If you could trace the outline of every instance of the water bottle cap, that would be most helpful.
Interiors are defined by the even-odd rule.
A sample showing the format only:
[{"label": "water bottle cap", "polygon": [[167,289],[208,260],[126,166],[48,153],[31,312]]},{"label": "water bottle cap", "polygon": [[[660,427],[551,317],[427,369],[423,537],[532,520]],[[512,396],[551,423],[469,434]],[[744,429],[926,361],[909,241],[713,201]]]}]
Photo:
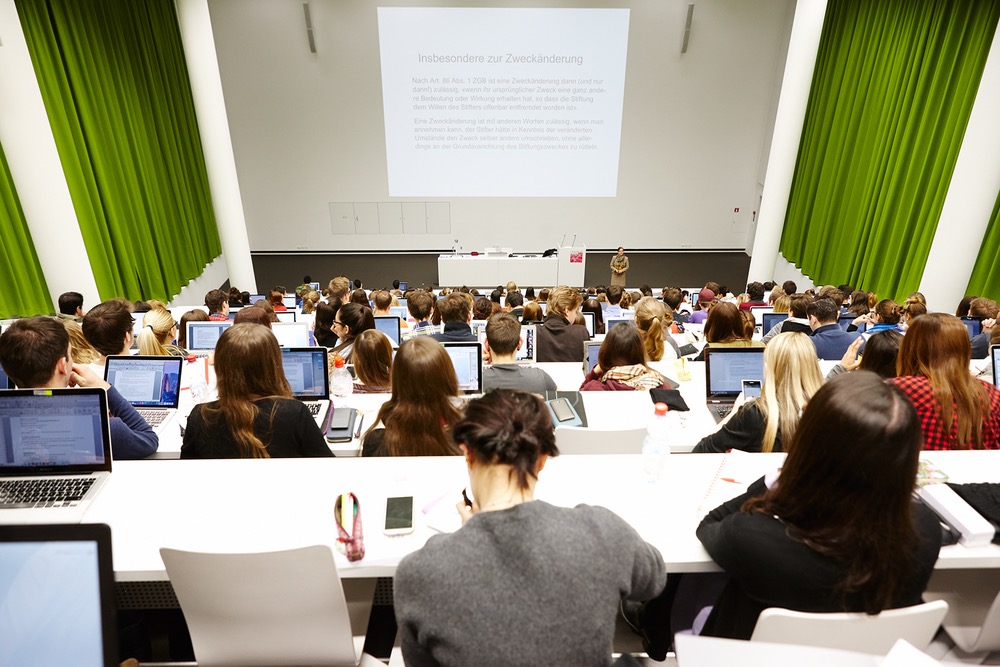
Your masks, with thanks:
[{"label": "water bottle cap", "polygon": [[662,416],[667,414],[668,410],[668,404],[661,402],[657,402],[654,407],[656,416]]},{"label": "water bottle cap", "polygon": [[338,355],[334,357],[334,364],[335,368],[343,368],[345,364],[345,362],[344,358]]}]

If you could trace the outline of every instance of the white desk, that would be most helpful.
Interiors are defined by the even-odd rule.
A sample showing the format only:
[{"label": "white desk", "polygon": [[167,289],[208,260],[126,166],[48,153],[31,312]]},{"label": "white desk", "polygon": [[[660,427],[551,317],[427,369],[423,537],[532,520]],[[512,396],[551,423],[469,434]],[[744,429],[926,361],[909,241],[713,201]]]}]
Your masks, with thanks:
[{"label": "white desk", "polygon": [[[115,463],[109,483],[88,511],[83,521],[108,523],[113,529],[115,571],[118,581],[153,581],[167,579],[157,550],[163,546],[193,550],[227,552],[280,550],[313,544],[335,545],[334,502],[339,493],[351,491],[359,496],[365,529],[366,557],[354,564],[338,554],[337,561],[343,578],[391,577],[401,557],[419,548],[433,532],[419,510],[435,500],[454,505],[469,480],[462,457],[427,458],[212,460]],[[605,506],[623,517],[647,540],[660,550],[671,572],[711,571],[717,569],[694,535],[700,517],[698,509],[723,455],[672,455],[664,479],[655,486],[642,481],[641,455],[567,456],[551,459],[540,476],[536,497],[564,507],[585,503]],[[987,481],[998,477],[999,452],[928,452],[924,454],[957,482]],[[970,548],[954,545],[942,549],[937,569],[1000,569],[1000,545]],[[381,534],[385,498],[390,495],[414,495],[417,530],[409,536],[389,538]],[[781,454],[750,454],[732,495],[784,460]]]},{"label": "white desk", "polygon": [[493,257],[465,255],[440,255],[438,259],[438,283],[443,286],[455,286],[466,285],[479,287],[503,285],[512,280],[519,285],[530,286],[552,287],[558,284],[558,257]]}]

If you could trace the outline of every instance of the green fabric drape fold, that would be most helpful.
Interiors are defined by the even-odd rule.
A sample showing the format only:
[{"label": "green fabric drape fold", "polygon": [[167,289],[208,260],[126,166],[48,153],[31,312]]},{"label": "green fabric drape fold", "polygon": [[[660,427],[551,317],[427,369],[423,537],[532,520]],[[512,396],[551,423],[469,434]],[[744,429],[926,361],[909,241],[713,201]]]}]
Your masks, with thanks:
[{"label": "green fabric drape fold", "polygon": [[1000,192],[998,196],[966,291],[966,295],[984,296],[996,300],[1000,300]]},{"label": "green fabric drape fold", "polygon": [[123,296],[129,299],[168,299],[221,253],[221,249],[174,4],[169,0],[15,0],[17,8],[101,298]]},{"label": "green fabric drape fold", "polygon": [[0,285],[5,286],[0,291],[0,318],[4,318],[54,312],[54,308],[35,248],[9,169],[4,151],[0,145]]},{"label": "green fabric drape fold", "polygon": [[830,0],[821,38],[780,247],[782,254],[820,285],[848,283],[886,297],[901,298],[918,288],[1000,14],[1000,1],[954,0]]}]

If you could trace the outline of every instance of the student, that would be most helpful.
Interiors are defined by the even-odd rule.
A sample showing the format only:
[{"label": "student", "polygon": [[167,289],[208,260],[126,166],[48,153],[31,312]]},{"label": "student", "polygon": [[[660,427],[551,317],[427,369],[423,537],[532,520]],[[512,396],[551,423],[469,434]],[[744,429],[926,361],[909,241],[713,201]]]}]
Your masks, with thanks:
[{"label": "student", "polygon": [[511,292],[509,291],[506,296],[505,303],[505,310],[519,319],[522,317],[524,300],[520,292],[516,291]]},{"label": "student", "polygon": [[863,335],[866,339],[873,334],[883,330],[892,329],[905,333],[905,330],[900,325],[904,310],[901,305],[890,299],[884,299],[877,302],[867,318],[869,325]]},{"label": "student", "polygon": [[101,303],[90,310],[84,318],[82,325],[84,334],[90,344],[99,352],[101,356],[94,365],[99,368],[104,366],[106,356],[129,354],[133,339],[133,319],[125,300],[113,299]]},{"label": "student", "polygon": [[1000,389],[970,376],[971,345],[966,327],[957,317],[942,313],[932,313],[916,319],[901,342],[897,364],[899,376],[888,381],[901,390],[917,411],[923,432],[925,449],[1000,449]]},{"label": "student", "polygon": [[[525,304],[522,314],[521,324],[539,324],[543,321],[544,315],[542,312],[541,306],[536,302],[532,301]],[[601,307],[594,302],[599,312]]]},{"label": "student", "polygon": [[100,357],[100,353],[90,345],[83,333],[82,327],[80,323],[73,320],[63,319],[62,322],[69,336],[72,350],[73,359],[75,363],[84,364],[95,364]]},{"label": "student", "polygon": [[623,323],[613,327],[606,335],[601,345],[598,356],[598,364],[588,373],[580,387],[580,391],[647,391],[653,388],[668,388],[666,377],[646,365],[646,356],[642,339],[635,325],[631,323]]},{"label": "student", "polygon": [[652,297],[644,297],[636,304],[635,315],[635,323],[642,338],[644,347],[649,361],[671,361],[680,357],[680,351],[676,342],[671,335],[673,321],[670,313],[664,303]]},{"label": "student", "polygon": [[252,306],[243,308],[237,312],[233,321],[234,324],[250,323],[263,325],[272,330],[272,315],[263,307],[259,305]]},{"label": "student", "polygon": [[[788,317],[777,324],[762,337],[762,342],[766,344],[779,333],[798,332],[812,335],[813,330],[808,317],[808,307],[810,299],[802,295],[795,295],[788,301]],[[776,308],[774,312],[779,312]]]},{"label": "student", "polygon": [[58,297],[59,318],[79,322],[85,314],[83,307],[84,298],[79,292],[65,292]]},{"label": "student", "polygon": [[209,315],[203,310],[196,308],[184,313],[181,318],[178,329],[177,344],[179,348],[186,349],[187,345],[186,337],[187,333],[187,323],[192,322],[209,321]]},{"label": "student", "polygon": [[972,339],[972,359],[985,359],[989,353],[991,333],[998,315],[1000,308],[994,300],[983,297],[978,297],[971,300],[969,308],[969,316],[981,318],[983,322],[983,331]]},{"label": "student", "polygon": [[486,327],[486,339],[484,353],[490,367],[483,370],[483,385],[484,391],[499,389],[515,389],[544,395],[545,391],[554,391],[557,387],[553,379],[542,369],[518,364],[515,359],[516,351],[521,348],[521,324],[514,315],[507,313],[499,313],[488,320]]},{"label": "student", "polygon": [[[919,419],[908,402],[874,373],[860,372],[837,377],[819,389],[811,400],[791,441],[777,482],[767,487],[763,478],[751,484],[746,492],[711,511],[697,528],[697,536],[717,564],[729,575],[721,594],[715,602],[700,634],[749,640],[761,610],[776,606],[806,612],[875,612],[919,604],[939,553],[941,532],[937,516],[926,506],[911,500],[921,447]],[[670,640],[670,599],[665,595],[646,605],[632,620],[639,621],[650,656],[659,660]]]},{"label": "student", "polygon": [[695,324],[704,324],[708,316],[710,310],[715,303],[716,297],[716,293],[707,287],[699,291],[694,309],[689,317],[688,322]]},{"label": "student", "polygon": [[357,288],[351,292],[349,302],[370,307],[370,300],[365,290],[360,288]]},{"label": "student", "polygon": [[[98,376],[90,366],[74,362],[69,334],[63,324],[55,318],[38,316],[17,320],[8,327],[0,338],[0,365],[19,388],[99,387],[107,390],[112,451],[114,460],[130,460],[146,458],[156,452],[158,445],[158,436],[127,400],[111,385]],[[88,315],[101,308],[97,305]],[[123,308],[124,304],[112,302]]]},{"label": "student", "polygon": [[480,298],[476,299],[473,305],[472,315],[472,319],[475,320],[485,321],[491,317],[493,313],[494,302],[489,299],[481,296]]},{"label": "student", "polygon": [[437,328],[429,321],[435,302],[433,294],[423,290],[416,290],[408,292],[407,303],[407,309],[410,315],[414,318],[415,324],[406,334],[407,339],[414,337],[431,335],[437,332]]},{"label": "student", "polygon": [[448,431],[461,415],[456,404],[458,400],[458,380],[450,357],[441,345],[429,337],[417,337],[403,343],[397,351],[391,375],[391,397],[381,407],[373,424],[364,435],[362,456],[430,456],[451,455],[459,453],[448,436]]},{"label": "student", "polygon": [[681,326],[687,322],[689,317],[689,313],[681,310],[682,305],[684,302],[684,296],[681,290],[675,287],[671,287],[663,289],[662,296],[662,300],[670,310],[674,322]]},{"label": "student", "polygon": [[275,312],[283,312],[287,311],[287,307],[285,306],[283,301],[284,295],[283,291],[274,289],[269,292],[268,301]]},{"label": "student", "polygon": [[583,342],[590,340],[590,336],[585,326],[572,324],[576,319],[582,300],[578,291],[566,286],[557,286],[547,294],[547,310],[543,325],[536,329],[537,358],[538,362],[555,362],[562,361],[583,362]]},{"label": "student", "polygon": [[694,360],[703,361],[709,348],[732,347],[764,347],[764,342],[752,340],[752,331],[748,332],[748,327],[735,304],[723,301],[715,303],[708,312],[704,328],[705,346]]},{"label": "student", "polygon": [[[874,372],[885,379],[897,377],[897,366],[898,354],[903,335],[897,331],[891,329],[878,332],[870,337],[866,343],[860,336],[848,349],[841,361],[831,369],[827,376],[827,380],[839,374],[860,369]],[[860,346],[864,343],[864,355],[859,357]]]},{"label": "student", "polygon": [[187,351],[173,344],[177,336],[177,324],[169,311],[161,308],[156,308],[147,312],[143,318],[143,326],[138,337],[139,354],[143,355],[164,356],[176,356],[187,357]]},{"label": "student", "polygon": [[353,347],[352,360],[356,376],[353,389],[355,393],[391,393],[392,345],[389,338],[376,329],[370,329],[362,332],[355,337]]},{"label": "student", "polygon": [[469,323],[472,319],[470,297],[463,293],[453,293],[438,301],[437,306],[444,326],[441,332],[431,334],[431,337],[440,342],[477,342],[477,336],[473,333]]},{"label": "student", "polygon": [[791,332],[777,335],[766,348],[764,354],[764,379],[760,398],[743,403],[722,425],[718,431],[703,438],[692,450],[697,453],[709,452],[720,453],[733,449],[755,452],[782,451],[782,442],[788,442],[797,428],[802,410],[824,382],[814,348],[804,333]]},{"label": "student", "polygon": [[747,284],[747,294],[749,298],[738,306],[740,310],[750,310],[750,308],[769,305],[765,299],[765,289],[763,284],[755,281]]},{"label": "student", "polygon": [[210,321],[228,321],[229,307],[228,294],[218,289],[213,289],[206,293],[205,300],[205,306],[207,307]]},{"label": "student", "polygon": [[618,285],[613,284],[607,288],[606,297],[608,305],[604,310],[608,318],[621,318],[623,313],[621,304],[624,291],[622,287]]},{"label": "student", "polygon": [[182,458],[276,458],[332,455],[319,428],[306,406],[294,398],[283,371],[280,347],[272,331],[260,324],[238,324],[226,329],[219,338],[215,350],[215,364],[219,399],[210,403],[196,404],[188,418],[180,454]]},{"label": "student", "polygon": [[807,307],[808,318],[813,331],[811,339],[816,349],[818,358],[825,360],[840,360],[850,346],[860,334],[853,332],[846,332],[840,326],[839,322],[840,310],[835,301],[825,297],[817,297],[811,301]]},{"label": "student", "polygon": [[404,661],[409,665],[473,665],[484,667],[515,665],[556,665],[603,666],[611,664],[616,612],[621,599],[642,600],[655,596],[665,587],[666,570],[660,553],[623,520],[604,508],[581,505],[569,509],[533,499],[536,481],[548,458],[558,455],[551,418],[541,398],[528,393],[500,389],[468,403],[465,417],[455,425],[452,437],[466,459],[473,505],[459,508],[465,525],[454,533],[431,537],[422,549],[405,557],[397,568],[394,583],[395,607]]},{"label": "student", "polygon": [[331,352],[342,357],[350,364],[352,358],[353,339],[363,331],[375,329],[374,318],[370,306],[353,303],[344,304],[337,312],[333,324],[333,328],[339,339],[338,343]]},{"label": "student", "polygon": [[314,336],[317,345],[332,348],[337,346],[339,339],[334,329],[334,324],[336,320],[336,314],[340,307],[339,300],[334,300],[335,306],[327,302],[320,302],[316,308],[316,314],[314,322]]}]

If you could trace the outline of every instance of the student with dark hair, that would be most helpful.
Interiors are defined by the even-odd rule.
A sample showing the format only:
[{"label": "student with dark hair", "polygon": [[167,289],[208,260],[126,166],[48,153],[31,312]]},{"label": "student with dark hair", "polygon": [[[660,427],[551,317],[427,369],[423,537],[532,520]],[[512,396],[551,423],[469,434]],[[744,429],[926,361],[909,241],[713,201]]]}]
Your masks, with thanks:
[{"label": "student with dark hair", "polygon": [[437,332],[437,328],[429,321],[435,304],[435,299],[432,293],[422,290],[408,291],[407,302],[408,313],[416,320],[414,326],[410,328],[406,335],[407,339],[419,336],[431,335]]},{"label": "student with dark hair", "polygon": [[227,321],[229,312],[229,302],[227,293],[217,289],[213,289],[206,293],[205,298],[205,305],[208,309],[209,317],[210,321]]},{"label": "student with dark hair", "polygon": [[621,599],[646,600],[658,594],[665,586],[666,574],[661,554],[624,521],[606,509],[584,505],[565,509],[534,499],[535,482],[549,457],[558,455],[551,418],[540,396],[500,389],[468,403],[464,417],[453,428],[452,437],[466,459],[474,503],[460,508],[465,525],[454,533],[432,537],[422,549],[404,558],[397,568],[394,584],[396,617],[400,631],[403,657],[408,665],[474,665],[481,667],[516,665],[611,665],[616,612]]},{"label": "student with dark hair", "polygon": [[578,291],[566,286],[556,286],[548,295],[546,315],[542,325],[536,329],[537,362],[549,362],[564,361],[583,362],[583,342],[590,340],[590,336],[585,326],[574,324],[583,298]]},{"label": "student with dark hair", "polygon": [[513,315],[518,319],[522,317],[523,309],[524,299],[520,292],[516,291],[508,293],[505,300],[505,310]]},{"label": "student with dark hair", "polygon": [[662,298],[665,304],[670,308],[673,321],[679,325],[685,324],[689,318],[689,314],[681,310],[681,306],[684,301],[684,296],[681,290],[675,287],[664,288]]},{"label": "student with dark hair", "polygon": [[958,317],[964,317],[969,316],[969,312],[972,301],[979,297],[968,295],[961,299],[956,309],[955,315]]},{"label": "student with dark hair", "polygon": [[472,318],[469,297],[461,293],[453,293],[438,301],[437,306],[444,326],[442,332],[431,334],[431,337],[440,342],[474,342],[478,341],[469,324]]},{"label": "student with dark hair", "polygon": [[271,314],[263,307],[256,305],[244,308],[237,312],[233,321],[234,324],[249,323],[259,324],[265,326],[270,330],[272,327]]},{"label": "student with dark hair", "polygon": [[472,320],[487,320],[492,315],[494,302],[486,298],[482,297],[473,302]]},{"label": "student with dark hair", "polygon": [[752,334],[748,335],[746,324],[736,304],[721,301],[712,306],[705,321],[704,333],[706,344],[695,360],[703,361],[708,349],[715,347],[764,347],[764,342],[752,340]]},{"label": "student with dark hair", "polygon": [[739,310],[749,310],[751,307],[768,305],[764,297],[765,293],[765,288],[763,284],[759,282],[752,282],[746,286],[749,300],[739,304]]},{"label": "student with dark hair", "polygon": [[188,419],[181,449],[181,458],[274,458],[320,456],[333,456],[307,406],[294,398],[283,371],[280,348],[272,330],[257,324],[237,324],[225,330],[217,342],[214,362],[217,378],[218,400],[195,405]]},{"label": "student with dark hair", "polygon": [[209,321],[209,315],[203,310],[199,308],[195,308],[184,313],[181,318],[178,328],[177,344],[179,348],[186,349],[187,345],[186,337],[187,333],[187,326],[188,322],[194,322]]},{"label": "student with dark hair", "polygon": [[530,286],[525,289],[524,298],[526,303],[531,302],[536,300],[535,288]]},{"label": "student with dark hair", "polygon": [[331,357],[334,353],[344,358],[346,362],[351,363],[353,343],[354,338],[363,331],[375,329],[374,318],[371,308],[366,305],[362,305],[355,303],[349,303],[342,306],[336,313],[333,324],[333,328],[339,339],[338,344],[331,350]]},{"label": "student with dark hair", "polygon": [[580,308],[580,312],[588,312],[593,314],[594,318],[594,335],[606,333],[605,326],[603,309],[598,301],[594,298],[588,297],[583,303]]},{"label": "student with dark hair", "polygon": [[240,289],[236,287],[231,287],[228,294],[228,301],[230,308],[240,308],[243,306]]},{"label": "student with dark hair", "polygon": [[[716,303],[716,297],[717,293],[708,287],[704,287],[697,295],[693,311],[687,320],[693,324],[705,324],[709,313]],[[709,283],[714,285],[719,286],[714,283]]]},{"label": "student with dark hair", "polygon": [[133,319],[125,301],[114,299],[100,303],[90,310],[84,318],[82,324],[84,334],[88,341],[101,355],[96,365],[104,366],[104,357],[114,355],[127,355],[133,341]]},{"label": "student with dark hair", "polygon": [[782,283],[781,287],[785,294],[790,295],[794,295],[797,291],[797,286],[795,282],[791,280],[787,280]]},{"label": "student with dark hair", "polygon": [[349,303],[354,303],[360,305],[370,306],[370,301],[366,292],[362,289],[355,289],[350,293]]},{"label": "student with dark hair", "polygon": [[620,285],[614,285],[609,286],[606,293],[606,297],[608,305],[605,310],[607,318],[611,318],[622,317],[622,312],[621,303],[624,290]]},{"label": "student with dark hair", "polygon": [[105,388],[108,399],[112,453],[114,460],[143,459],[155,453],[158,447],[158,436],[127,400],[111,385],[98,376],[93,369],[84,364],[74,363],[69,335],[63,323],[52,317],[38,316],[18,320],[9,326],[0,337],[0,364],[18,388],[62,388],[70,386]]},{"label": "student with dark hair", "polygon": [[[523,325],[532,324],[541,324],[544,318],[544,315],[538,302],[534,301],[529,301],[524,307],[521,322]],[[598,304],[598,309],[600,308]]]},{"label": "student with dark hair", "polygon": [[74,320],[80,322],[84,316],[83,305],[84,300],[83,295],[77,292],[65,292],[58,297],[58,301],[59,317]]},{"label": "student with dark hair", "polygon": [[521,324],[513,314],[499,313],[488,320],[486,327],[486,338],[484,354],[490,366],[483,371],[483,383],[484,391],[499,389],[517,389],[539,394],[556,390],[556,383],[546,372],[538,368],[518,364],[515,359],[516,351],[521,348]]},{"label": "student with dark hair", "polygon": [[[871,371],[886,379],[897,377],[897,368],[898,354],[903,335],[895,330],[890,329],[874,333],[866,342],[860,337],[850,346],[841,361],[831,369],[827,376],[828,379],[840,374],[858,369]],[[862,343],[864,343],[864,355],[859,358],[859,353]]]},{"label": "student with dark hair", "polygon": [[795,295],[790,300],[788,309],[789,317],[775,325],[771,330],[764,334],[761,340],[766,344],[775,336],[780,333],[795,332],[805,333],[807,335],[812,335],[813,331],[808,318],[808,306],[810,299],[802,295]]},{"label": "student with dark hair", "polygon": [[[969,316],[981,318],[983,331],[972,339],[972,359],[984,359],[988,356],[991,336],[1000,308],[994,300],[983,297],[978,297],[971,300],[969,307]],[[909,317],[906,324],[909,325]]]},{"label": "student with dark hair", "polygon": [[339,300],[335,300],[336,306],[326,302],[321,302],[317,304],[316,311],[316,316],[314,322],[314,336],[317,345],[330,348],[336,347],[339,339],[334,329],[336,314],[340,307]]},{"label": "student with dark hair", "polygon": [[898,377],[888,380],[903,392],[916,409],[924,433],[924,449],[1000,449],[1000,389],[970,376],[971,347],[966,327],[956,317],[943,313],[932,313],[916,319],[901,342],[897,364]]},{"label": "student with dark hair", "polygon": [[428,337],[417,337],[403,343],[397,352],[391,375],[391,398],[381,406],[374,422],[363,437],[362,456],[437,456],[458,454],[448,435],[448,430],[459,419],[460,413],[456,404],[458,393],[458,381],[451,358],[439,343]]},{"label": "student with dark hair", "polygon": [[391,373],[393,348],[389,338],[376,329],[371,329],[360,333],[355,337],[352,355],[352,360],[355,370],[354,393],[391,393]]},{"label": "student with dark hair", "polygon": [[850,345],[861,335],[855,332],[846,332],[840,327],[839,320],[840,310],[834,299],[823,297],[817,297],[810,302],[807,308],[809,323],[813,330],[811,339],[816,347],[818,358],[824,360],[841,360]]},{"label": "student with dark hair", "polygon": [[[907,401],[874,373],[860,372],[836,377],[818,390],[805,410],[776,483],[768,488],[763,478],[750,485],[747,492],[709,512],[697,529],[697,537],[729,577],[700,634],[749,640],[761,611],[769,606],[808,612],[865,612],[869,614],[919,604],[940,550],[941,530],[936,515],[925,505],[913,502],[912,495],[918,464],[921,440],[919,419]],[[665,594],[639,611],[638,618],[650,656],[658,660],[669,644],[668,617],[671,602]]]},{"label": "student with dark hair", "polygon": [[580,391],[647,391],[653,388],[669,388],[665,377],[647,365],[647,358],[642,338],[636,326],[631,323],[621,323],[611,328],[602,342],[598,356],[598,364],[588,373],[580,387]]},{"label": "student with dark hair", "polygon": [[905,312],[903,306],[890,299],[882,299],[875,304],[871,313],[865,318],[869,325],[863,335],[866,339],[875,333],[885,330],[890,329],[896,330],[905,333],[905,328],[901,326],[901,321]]}]

